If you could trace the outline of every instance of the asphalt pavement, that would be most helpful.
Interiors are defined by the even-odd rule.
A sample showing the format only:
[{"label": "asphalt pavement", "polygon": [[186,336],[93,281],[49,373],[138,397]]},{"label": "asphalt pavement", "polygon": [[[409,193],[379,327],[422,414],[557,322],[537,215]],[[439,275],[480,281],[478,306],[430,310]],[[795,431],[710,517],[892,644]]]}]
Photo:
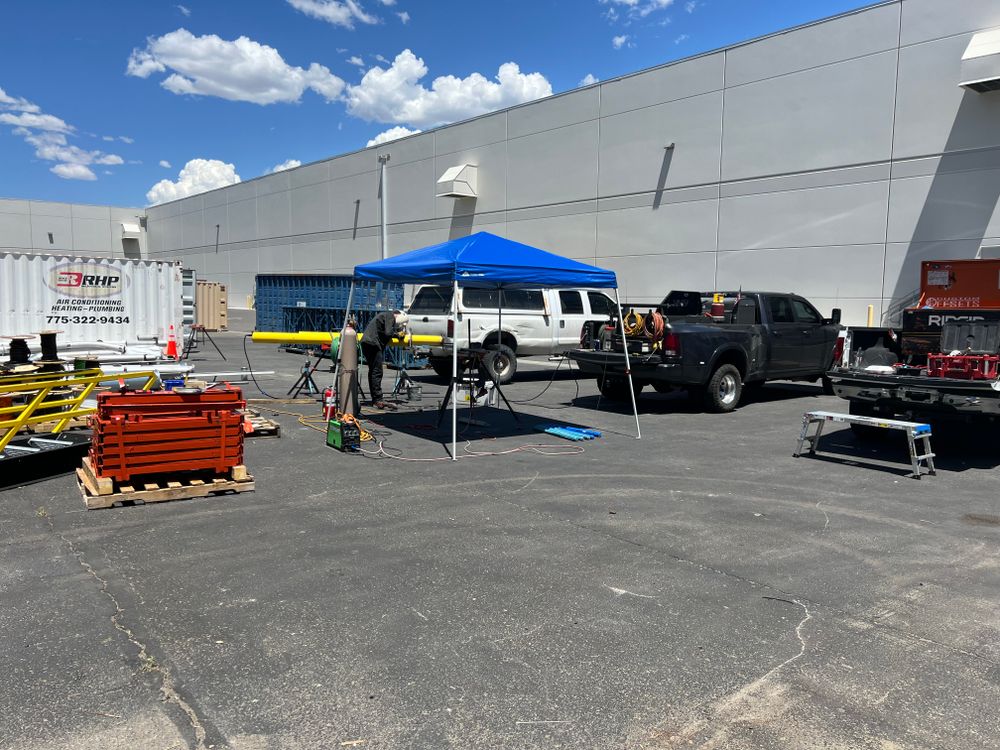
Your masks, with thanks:
[{"label": "asphalt pavement", "polygon": [[[568,365],[523,363],[519,379],[504,390],[518,413],[478,408],[459,441],[458,462],[449,459],[450,416],[436,427],[444,387],[426,373],[413,373],[423,387],[423,400],[368,419],[367,454],[345,455],[328,448],[316,426],[319,404],[268,401],[251,382],[245,394],[283,426],[281,438],[247,440],[246,464],[257,480],[255,493],[87,511],[71,474],[0,491],[0,675],[0,748],[201,748],[444,748],[575,749],[1000,748],[1000,447],[993,434],[964,430],[934,435],[940,473],[918,481],[908,478],[904,439],[859,443],[846,428],[825,435],[820,458],[792,458],[803,411],[847,406],[812,384],[772,384],[733,414],[707,415],[681,394],[644,393],[640,401],[641,441],[629,409],[600,399],[593,380],[578,380]],[[264,391],[284,398],[304,358],[252,343],[249,352]],[[194,358],[200,372],[246,367],[241,333],[214,334],[228,361],[206,346]],[[600,439],[575,443],[536,431],[542,423],[576,424],[603,431]],[[322,388],[331,378],[322,368],[315,378]]]}]

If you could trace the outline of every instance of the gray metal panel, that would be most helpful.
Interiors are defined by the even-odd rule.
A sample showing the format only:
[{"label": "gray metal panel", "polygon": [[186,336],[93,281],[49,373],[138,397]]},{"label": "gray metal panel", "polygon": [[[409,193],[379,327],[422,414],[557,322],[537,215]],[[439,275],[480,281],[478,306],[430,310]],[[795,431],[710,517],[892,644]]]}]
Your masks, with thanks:
[{"label": "gray metal panel", "polygon": [[285,170],[268,176],[266,179],[262,179],[257,182],[257,196],[260,197],[279,192],[287,191],[290,187],[289,170]]},{"label": "gray metal panel", "polygon": [[255,291],[255,282],[256,274],[252,273],[233,272],[228,275],[226,283],[228,295],[228,303],[230,308],[239,309],[247,309],[247,298],[253,295]]},{"label": "gray metal panel", "polygon": [[507,112],[502,112],[497,114],[481,118],[468,122],[446,127],[435,132],[435,154],[441,155],[504,141],[506,137]]},{"label": "gray metal panel", "polygon": [[0,213],[29,214],[30,212],[30,206],[29,201],[24,200],[0,199]]},{"label": "gray metal panel", "polygon": [[340,239],[331,241],[331,268],[333,273],[353,273],[354,266],[363,263],[375,261],[380,259],[380,246],[377,236],[360,236],[355,239]]},{"label": "gray metal panel", "polygon": [[[600,174],[599,195],[606,196],[712,182],[718,180],[722,135],[722,92],[716,92],[603,118],[600,127]],[[674,149],[665,150],[665,146],[673,141]]]},{"label": "gray metal panel", "polygon": [[0,247],[22,249],[28,249],[32,247],[31,217],[26,213],[10,213],[0,212]]},{"label": "gray metal panel", "polygon": [[349,154],[326,161],[330,171],[330,179],[334,180],[351,176],[376,169],[378,165],[375,152],[370,150]]},{"label": "gray metal panel", "polygon": [[202,210],[187,213],[180,215],[181,230],[181,246],[185,248],[198,247],[206,244],[210,242],[214,244],[215,236],[214,230],[210,237],[206,239]]},{"label": "gray metal panel", "polygon": [[622,301],[660,301],[671,289],[710,289],[714,286],[715,272],[715,252],[610,257],[598,256],[596,260],[597,266],[615,271],[620,286]]},{"label": "gray metal panel", "polygon": [[71,216],[75,219],[83,219],[102,220],[106,223],[110,221],[110,208],[106,206],[99,206],[72,204],[70,207]]},{"label": "gray metal panel", "polygon": [[718,200],[704,201],[660,204],[655,210],[649,205],[639,208],[609,211],[601,211],[598,217],[598,256],[659,254],[708,251],[715,251]]},{"label": "gray metal panel", "polygon": [[900,53],[893,156],[899,158],[922,156],[938,152],[1000,145],[1000,97],[994,93],[979,94],[959,88],[961,57],[972,35],[969,34],[902,49]]},{"label": "gray metal panel", "polygon": [[726,197],[773,192],[780,192],[887,180],[891,177],[890,162],[880,163],[851,167],[835,168],[824,170],[737,181],[722,184],[720,190],[722,196]]},{"label": "gray metal panel", "polygon": [[554,253],[592,263],[596,256],[597,217],[595,213],[585,213],[515,221],[508,220],[506,227],[506,236],[513,240],[541,248]]},{"label": "gray metal panel", "polygon": [[291,253],[291,242],[271,242],[266,244],[262,240],[257,250],[257,273],[287,273],[292,270]]},{"label": "gray metal panel", "polygon": [[175,204],[176,213],[181,215],[202,210],[204,206],[204,199],[202,195],[196,195],[183,199]]},{"label": "gray metal panel", "polygon": [[291,263],[293,271],[297,272],[304,271],[329,273],[332,266],[332,244],[330,240],[318,240],[320,241],[293,243],[291,247]]},{"label": "gray metal panel", "polygon": [[206,206],[202,214],[204,227],[204,236],[211,239],[213,246],[216,238],[216,225],[219,224],[219,242],[224,245],[230,241],[230,233],[228,205],[224,204],[211,207]]},{"label": "gray metal panel", "polygon": [[766,249],[748,251],[723,252],[719,254],[717,287],[725,289],[764,289],[795,292],[810,298],[851,298],[876,299],[881,296],[882,271],[884,256],[884,244],[854,245]]},{"label": "gray metal panel", "polygon": [[1000,26],[1000,4],[993,0],[953,0],[946,2],[939,0],[907,0],[902,4],[901,43],[907,45],[948,36]]},{"label": "gray metal panel", "polygon": [[855,164],[888,158],[891,149],[892,127],[892,92],[895,81],[895,52],[883,53],[726,90],[723,156],[723,178],[729,180]]},{"label": "gray metal panel", "polygon": [[[414,231],[396,232],[390,228],[388,248],[388,253],[390,257],[406,252],[446,241],[449,239],[447,230],[438,229],[426,231]],[[377,254],[373,260],[380,259]],[[365,261],[357,261],[360,263]]]},{"label": "gray metal panel", "polygon": [[923,177],[893,180],[891,192],[888,237],[889,242],[928,241],[954,239],[979,239],[1000,234],[1000,170],[980,170],[966,172],[940,173],[932,177]]},{"label": "gray metal panel", "polygon": [[[32,246],[40,252],[48,252],[63,251],[72,252],[73,248],[72,235],[72,222],[68,215],[69,211],[67,206],[67,216],[49,215],[39,215],[32,212],[31,219]],[[53,242],[49,243],[48,232],[53,234]]]},{"label": "gray metal panel", "polygon": [[896,48],[899,29],[899,5],[889,5],[866,10],[831,20],[827,22],[785,32],[728,51],[726,65],[726,86],[730,87],[865,55]]},{"label": "gray metal panel", "polygon": [[281,237],[288,236],[291,232],[291,215],[289,190],[279,192],[258,194],[257,203],[258,237],[263,238]]},{"label": "gray metal panel", "polygon": [[508,171],[507,204],[512,208],[548,203],[587,199],[593,197],[597,190],[597,171],[598,121],[585,123],[544,132],[508,141]]},{"label": "gray metal panel", "polygon": [[331,229],[330,186],[329,181],[320,184],[297,188],[293,188],[290,192],[290,213],[291,221],[289,235],[294,236],[317,232],[327,231]]},{"label": "gray metal panel", "polygon": [[[230,204],[255,198],[256,196],[256,181],[248,181],[235,184],[227,187],[224,191],[226,198]],[[208,205],[207,201],[204,205]]]},{"label": "gray metal panel", "polygon": [[719,250],[788,247],[813,247],[827,245],[872,244],[884,242],[888,182],[880,182],[727,198],[720,200]]},{"label": "gray metal panel", "polygon": [[390,167],[428,159],[434,157],[434,147],[435,133],[427,133],[416,136],[383,144],[372,150],[366,152],[372,160],[373,166],[378,167],[377,155],[390,154]]},{"label": "gray metal panel", "polygon": [[434,195],[437,176],[434,172],[434,159],[426,159],[399,164],[391,160],[387,171],[388,189],[388,222],[393,223],[408,222],[434,217]]},{"label": "gray metal panel", "polygon": [[587,121],[599,117],[600,97],[599,87],[594,87],[539,100],[529,105],[513,109],[508,113],[507,138],[516,138],[530,134]]},{"label": "gray metal panel", "polygon": [[63,217],[67,218],[71,217],[71,204],[62,203],[39,201],[30,201],[30,211],[33,216]]},{"label": "gray metal panel", "polygon": [[461,200],[453,198],[436,198],[434,215],[438,217],[450,217],[457,212],[463,214],[470,213],[470,208],[475,212],[481,212],[503,210],[506,206],[507,151],[505,142],[467,149],[436,157],[434,163],[433,176],[435,181],[450,167],[466,164],[472,164],[478,166],[478,198],[474,200]]},{"label": "gray metal panel", "polygon": [[109,254],[112,250],[112,235],[110,223],[106,215],[101,218],[72,218],[72,239],[74,252],[84,254],[94,253],[101,254]]},{"label": "gray metal panel", "polygon": [[379,222],[378,176],[376,172],[367,172],[330,182],[330,197],[332,216],[332,227],[337,230],[355,230],[355,228],[374,226]]},{"label": "gray metal panel", "polygon": [[[208,252],[203,255],[203,268],[198,269],[202,276],[208,278],[220,276],[227,276],[230,272],[230,252],[224,249],[220,249],[218,253],[212,252]],[[242,256],[237,264],[239,266],[243,259]],[[222,280],[220,279],[211,279],[214,280]]]},{"label": "gray metal panel", "polygon": [[682,61],[668,66],[600,84],[601,115],[605,116],[722,89],[723,85],[724,52]]},{"label": "gray metal panel", "polygon": [[258,182],[265,182],[273,180],[276,184],[280,184],[286,176],[292,189],[296,188],[324,183],[330,179],[330,171],[329,162],[324,161],[318,163],[301,166],[280,175],[274,175],[263,178]]},{"label": "gray metal panel", "polygon": [[[256,214],[256,198],[240,201],[230,202],[228,208],[229,230],[229,242],[238,242],[255,239],[257,235]],[[214,231],[209,236],[214,239]]]}]

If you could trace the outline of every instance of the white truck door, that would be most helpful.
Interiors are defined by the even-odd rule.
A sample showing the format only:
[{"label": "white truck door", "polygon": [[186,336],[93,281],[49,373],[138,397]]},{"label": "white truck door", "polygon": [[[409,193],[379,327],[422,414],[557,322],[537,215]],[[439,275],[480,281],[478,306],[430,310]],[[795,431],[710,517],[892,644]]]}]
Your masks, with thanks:
[{"label": "white truck door", "polygon": [[557,337],[557,351],[562,351],[571,348],[575,348],[579,345],[581,330],[586,317],[583,296],[580,290],[558,290],[558,299],[561,313],[558,317],[555,328]]}]

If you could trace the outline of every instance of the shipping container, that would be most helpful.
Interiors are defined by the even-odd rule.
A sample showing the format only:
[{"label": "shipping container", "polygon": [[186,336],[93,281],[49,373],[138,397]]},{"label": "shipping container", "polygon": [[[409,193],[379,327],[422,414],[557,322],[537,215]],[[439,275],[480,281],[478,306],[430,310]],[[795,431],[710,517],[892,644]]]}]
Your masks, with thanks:
[{"label": "shipping container", "polygon": [[[261,274],[256,277],[255,303],[257,331],[329,330],[325,328],[300,328],[303,320],[301,310],[321,311],[335,317],[342,314],[347,305],[352,279],[350,275],[304,274]],[[401,309],[403,305],[403,285],[379,282],[357,282],[351,309],[357,314],[379,312],[384,310]]]},{"label": "shipping container", "polygon": [[196,323],[208,331],[226,331],[228,327],[228,298],[226,285],[220,283],[198,280],[196,284]]},{"label": "shipping container", "polygon": [[921,266],[920,300],[917,307],[939,309],[1000,309],[1000,259],[976,259],[974,260],[924,261]]},{"label": "shipping container", "polygon": [[182,315],[183,337],[185,341],[189,338],[191,331],[191,326],[197,323],[196,316],[196,288],[197,278],[196,271],[192,269],[182,269],[182,276],[183,281],[182,288]]},{"label": "shipping container", "polygon": [[182,318],[182,275],[180,263],[173,262],[7,253],[0,253],[0,336],[35,334],[44,330],[60,330],[59,344],[83,342],[136,343],[166,343],[172,328],[180,346]]}]

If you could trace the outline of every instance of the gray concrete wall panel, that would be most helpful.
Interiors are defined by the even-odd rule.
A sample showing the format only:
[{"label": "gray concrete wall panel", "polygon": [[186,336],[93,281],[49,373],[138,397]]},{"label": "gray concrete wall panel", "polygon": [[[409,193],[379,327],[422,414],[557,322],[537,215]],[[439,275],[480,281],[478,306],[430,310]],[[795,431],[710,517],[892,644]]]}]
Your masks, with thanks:
[{"label": "gray concrete wall panel", "polygon": [[561,255],[591,263],[595,261],[597,244],[597,215],[591,212],[586,213],[513,221],[508,219],[506,236],[516,241],[538,245]]},{"label": "gray concrete wall panel", "polygon": [[358,229],[376,225],[379,219],[378,175],[374,172],[367,172],[330,182],[332,227],[337,230],[349,230],[355,233]]},{"label": "gray concrete wall panel", "polygon": [[723,144],[723,179],[730,180],[858,164],[887,158],[891,148],[893,99],[896,55],[894,51],[869,56],[726,90]]},{"label": "gray concrete wall panel", "polygon": [[321,240],[313,242],[303,242],[293,243],[291,247],[291,267],[294,272],[328,272],[332,265],[332,245],[330,240]]},{"label": "gray concrete wall panel", "polygon": [[827,22],[785,32],[729,50],[726,61],[726,86],[730,87],[888,50],[895,50],[898,41],[900,13],[898,5],[894,4],[853,13]]},{"label": "gray concrete wall panel", "polygon": [[[600,167],[599,196],[607,196],[638,192],[657,191],[677,187],[718,181],[722,136],[722,92],[717,92],[645,108],[603,118],[600,127]],[[664,147],[671,143],[676,144],[672,150]]]},{"label": "gray concrete wall panel", "polygon": [[292,189],[289,194],[290,214],[290,235],[296,236],[332,230],[332,214],[330,200],[330,182],[324,182],[316,184]]},{"label": "gray concrete wall panel", "polygon": [[505,141],[507,137],[507,112],[500,113],[481,117],[468,122],[450,126],[435,132],[435,153],[437,156],[475,148]]},{"label": "gray concrete wall panel", "polygon": [[994,0],[907,0],[902,5],[901,32],[901,42],[903,46],[933,39],[1000,26],[1000,4]]},{"label": "gray concrete wall panel", "polygon": [[84,254],[98,254],[105,255],[110,253],[112,240],[112,235],[110,221],[106,215],[102,218],[78,218],[74,217],[71,221],[72,225],[72,239],[74,252]]},{"label": "gray concrete wall panel", "polygon": [[425,159],[401,164],[390,163],[388,181],[389,189],[388,193],[389,205],[388,219],[392,223],[405,222],[433,218],[435,210],[435,191],[436,179],[434,159]]},{"label": "gray concrete wall panel", "polygon": [[266,193],[259,193],[257,200],[257,212],[258,232],[261,239],[287,236],[291,235],[291,212],[289,191],[285,190],[280,192]]},{"label": "gray concrete wall panel", "polygon": [[596,257],[597,265],[614,271],[618,277],[622,301],[658,302],[664,298],[668,291],[675,289],[700,290],[710,288],[714,282],[716,254],[712,252],[679,254]]},{"label": "gray concrete wall panel", "polygon": [[0,212],[0,247],[7,249],[28,250],[33,247],[30,215],[26,213],[10,213]]},{"label": "gray concrete wall panel", "polygon": [[990,94],[978,94],[959,87],[961,57],[972,35],[968,34],[903,48],[900,52],[893,157],[898,159],[959,150],[1000,146],[1000,97]]},{"label": "gray concrete wall panel", "polygon": [[885,238],[885,213],[888,194],[888,181],[853,185],[725,198],[721,199],[718,250],[738,250],[789,247],[810,247],[882,243]]},{"label": "gray concrete wall panel", "polygon": [[601,84],[601,116],[607,116],[639,108],[663,103],[722,89],[724,84],[725,53],[720,52],[695,58],[611,81]]},{"label": "gray concrete wall panel", "polygon": [[593,198],[597,192],[597,172],[598,122],[593,121],[548,131],[508,141],[508,169],[507,206],[512,208]]},{"label": "gray concrete wall panel", "polygon": [[660,204],[658,208],[645,207],[608,211],[602,210],[598,215],[597,240],[598,245],[597,254],[604,257],[622,255],[684,253],[709,251],[714,252],[716,245],[717,200]]},{"label": "gray concrete wall panel", "polygon": [[507,117],[507,137],[512,139],[551,129],[572,125],[598,118],[600,111],[600,87],[592,87],[586,89],[551,97],[510,110]]},{"label": "gray concrete wall panel", "polygon": [[[37,248],[44,252],[73,252],[72,223],[67,206],[66,216],[32,214],[30,218],[31,224],[31,239],[32,247]],[[52,238],[51,243],[48,236],[51,232]]]},{"label": "gray concrete wall panel", "polygon": [[889,215],[888,238],[890,242],[921,242],[938,240],[979,239],[1000,234],[1000,170],[981,170],[972,172],[939,173],[933,176],[894,180],[892,184]]},{"label": "gray concrete wall panel", "polygon": [[[256,208],[256,198],[250,199],[232,202],[228,205],[229,242],[239,242],[257,239]],[[209,236],[214,239],[214,230]]]}]

